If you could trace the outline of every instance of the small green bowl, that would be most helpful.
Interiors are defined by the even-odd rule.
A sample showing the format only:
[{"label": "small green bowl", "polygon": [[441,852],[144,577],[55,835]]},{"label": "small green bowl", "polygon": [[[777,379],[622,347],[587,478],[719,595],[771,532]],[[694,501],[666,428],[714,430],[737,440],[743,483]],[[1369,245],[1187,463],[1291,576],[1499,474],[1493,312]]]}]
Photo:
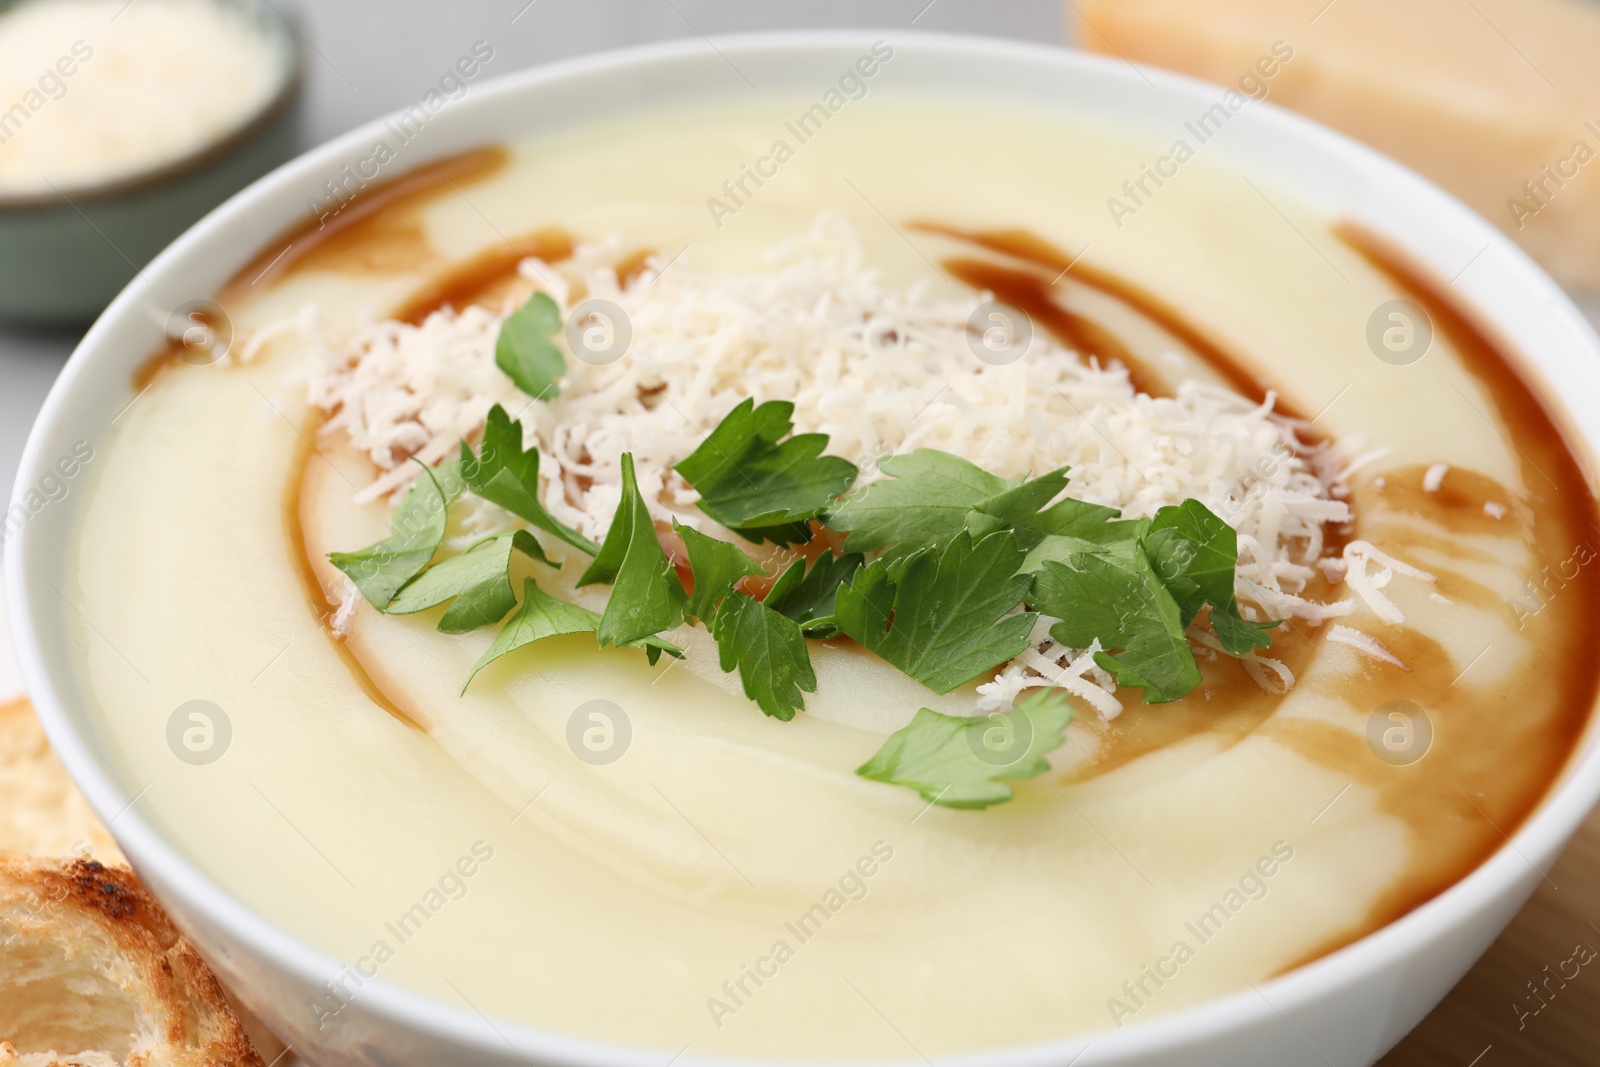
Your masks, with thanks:
[{"label": "small green bowl", "polygon": [[[33,327],[68,326],[89,323],[147,262],[198,219],[252,181],[293,157],[298,150],[299,100],[303,73],[298,31],[269,0],[215,0],[245,13],[273,43],[287,68],[278,90],[255,114],[221,138],[183,157],[100,184],[28,196],[0,196],[0,323]],[[0,0],[0,13],[11,4]]]}]

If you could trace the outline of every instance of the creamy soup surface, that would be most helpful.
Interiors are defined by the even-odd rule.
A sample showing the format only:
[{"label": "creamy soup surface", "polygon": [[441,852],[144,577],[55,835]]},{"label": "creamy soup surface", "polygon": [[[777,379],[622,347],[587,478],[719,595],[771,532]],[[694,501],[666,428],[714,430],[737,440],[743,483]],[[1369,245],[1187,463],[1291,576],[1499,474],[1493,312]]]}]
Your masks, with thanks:
[{"label": "creamy soup surface", "polygon": [[[335,1029],[364,984],[377,978],[500,1019],[594,1039],[701,1055],[864,1058],[951,1054],[1133,1025],[1258,983],[1373,930],[1450,886],[1501,844],[1559,774],[1593,703],[1593,658],[1577,647],[1592,589],[1593,508],[1581,468],[1538,403],[1467,320],[1360,234],[1196,158],[1125,218],[1106,208],[1152,148],[1056,115],[884,95],[845,108],[802,144],[783,125],[812,101],[690,107],[580,127],[463,156],[385,200],[375,195],[264,272],[254,266],[219,297],[236,330],[231,356],[209,367],[163,361],[100,449],[74,556],[83,666],[97,719],[145,813],[215,881],[271,922],[348,965],[305,1018]],[[384,537],[393,498],[357,499],[383,470],[307,396],[313,366],[371,322],[476,303],[495,312],[548,282],[523,257],[560,273],[572,247],[602,247],[670,284],[675,256],[701,277],[769,270],[765,251],[814,231],[819,217],[849,233],[882,286],[958,302],[984,288],[1027,307],[1042,337],[1103,361],[1119,352],[1143,387],[1169,395],[1191,379],[1247,396],[1262,387],[1353,467],[1338,489],[1353,517],[1328,542],[1361,541],[1403,563],[1379,592],[1402,622],[1386,619],[1332,567],[1304,595],[1352,609],[1320,623],[1291,618],[1268,651],[1295,678],[1287,693],[1268,691],[1229,657],[1202,656],[1202,687],[1174,705],[1147,705],[1126,689],[1112,719],[1084,701],[1049,774],[1015,784],[1017,799],[982,812],[951,810],[852,772],[920,707],[970,714],[973,686],[940,697],[856,649],[811,642],[820,686],[790,723],[764,717],[720,670],[705,630],[678,632],[689,659],[657,665],[580,635],[539,642],[460,686],[495,632],[438,633],[438,611],[391,617],[350,599],[325,557]],[[1377,358],[1366,339],[1375,308],[1401,298],[1429,308],[1435,335],[1425,357],[1403,366]],[[175,759],[173,710],[198,699],[223,709],[230,736],[214,762]],[[723,190],[778,139],[794,149],[735,197]],[[595,759],[585,729],[624,749],[612,762]],[[606,719],[575,715],[598,700]]]}]

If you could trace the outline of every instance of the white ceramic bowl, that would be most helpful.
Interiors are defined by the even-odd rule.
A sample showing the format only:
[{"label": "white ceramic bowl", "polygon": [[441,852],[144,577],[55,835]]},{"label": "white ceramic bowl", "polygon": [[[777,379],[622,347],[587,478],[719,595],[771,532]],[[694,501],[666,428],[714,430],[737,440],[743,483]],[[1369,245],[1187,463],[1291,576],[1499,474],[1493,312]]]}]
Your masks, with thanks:
[{"label": "white ceramic bowl", "polygon": [[[22,669],[49,736],[72,775],[174,920],[247,1003],[301,1053],[321,1064],[664,1065],[674,1051],[624,1049],[501,1023],[375,980],[367,983],[332,1028],[319,1032],[305,1004],[339,973],[339,963],[286,935],[221,891],[149,823],[91,725],[69,638],[68,566],[78,500],[72,493],[30,515],[6,547],[9,608]],[[1084,1064],[1262,1067],[1356,1067],[1372,1063],[1430,1010],[1507,924],[1600,795],[1600,749],[1593,729],[1558,785],[1507,846],[1453,888],[1389,926],[1285,976],[1194,1009],[1114,1032],[966,1057],[996,1067]],[[404,166],[566,122],[706,95],[750,91],[729,62],[762,88],[810,91],[881,36],[895,46],[894,80],[874,92],[936,91],[1062,107],[1163,144],[1182,121],[1216,102],[1217,86],[1062,49],[886,30],[697,39],[583,58],[483,84],[439,115],[408,153]],[[1257,103],[1240,113],[1210,151],[1214,161],[1297,193],[1303,204],[1372,228],[1445,279],[1518,349],[1528,355],[1548,397],[1600,397],[1600,342],[1559,288],[1495,229],[1435,186],[1361,145],[1270,105]],[[58,380],[30,437],[12,500],[18,501],[79,438],[100,444],[131,397],[131,371],[159,346],[164,312],[214,291],[276,233],[301,221],[324,179],[362,156],[382,130],[376,122],[308,153],[226,202],[160,255],[96,322]],[[1583,404],[1566,413],[1590,450],[1600,443],[1600,404]]]}]

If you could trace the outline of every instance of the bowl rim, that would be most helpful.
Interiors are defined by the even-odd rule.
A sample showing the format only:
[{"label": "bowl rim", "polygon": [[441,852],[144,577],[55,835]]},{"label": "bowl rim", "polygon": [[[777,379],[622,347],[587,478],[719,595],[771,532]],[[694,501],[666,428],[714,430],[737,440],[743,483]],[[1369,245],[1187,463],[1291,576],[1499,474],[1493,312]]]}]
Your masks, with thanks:
[{"label": "bowl rim", "polygon": [[[933,1058],[942,1064],[1001,1067],[1060,1067],[1095,1047],[1097,1064],[1126,1062],[1236,1035],[1404,965],[1408,958],[1513,898],[1518,905],[1552,858],[1600,799],[1600,716],[1594,716],[1559,777],[1503,846],[1434,898],[1350,943],[1265,981],[1128,1027]],[[18,531],[5,555],[5,587],[17,659],[39,718],[63,763],[103,820],[118,822],[118,843],[193,913],[293,980],[314,987],[342,973],[343,962],[284,931],[225,891],[147,821],[73,724],[32,621],[39,596],[27,580],[31,546],[42,536],[31,522]],[[689,59],[720,63],[729,56],[802,53],[831,54],[879,34],[952,62],[1020,61],[1080,69],[1115,86],[1141,84],[1186,99],[1214,101],[1218,85],[1173,72],[1048,44],[897,28],[774,31],[682,38],[589,54],[502,75],[480,84],[477,106],[583,75],[604,75]],[[360,1013],[495,1059],[510,1051],[525,1060],[595,1067],[617,1064],[660,1067],[660,1050],[617,1044],[490,1018],[378,978],[366,980],[359,999]],[[1501,266],[1548,297],[1538,314],[1555,319],[1600,361],[1600,339],[1558,285],[1500,231],[1444,190],[1362,143],[1267,101],[1257,101],[1256,117],[1347,166],[1433,199],[1441,215],[1497,253]],[[392,115],[384,115],[303,153],[235,195],[189,229],[143,270],[152,277],[176,268],[212,233],[235,230],[257,200],[364,147]],[[49,393],[28,439],[11,498],[16,503],[48,465],[47,434],[96,363],[115,358],[117,322],[138,311],[144,283],[136,278],[103,312],[76,349]],[[728,1063],[725,1057],[680,1054],[672,1060],[688,1067]],[[919,1055],[867,1061],[874,1064],[931,1061]],[[1542,372],[1540,356],[1525,352],[1529,371]],[[425,151],[402,174],[435,158]],[[1548,382],[1538,382],[1542,397],[1553,395]]]},{"label": "bowl rim", "polygon": [[[250,9],[263,24],[264,33],[281,49],[280,80],[272,93],[218,138],[198,144],[180,155],[133,171],[80,186],[65,186],[40,192],[0,193],[0,224],[7,218],[56,210],[76,213],[80,206],[132,196],[183,178],[231,155],[266,131],[289,113],[303,90],[305,63],[300,31],[284,11],[270,0],[207,0],[219,6]],[[8,6],[0,3],[0,16]]]}]

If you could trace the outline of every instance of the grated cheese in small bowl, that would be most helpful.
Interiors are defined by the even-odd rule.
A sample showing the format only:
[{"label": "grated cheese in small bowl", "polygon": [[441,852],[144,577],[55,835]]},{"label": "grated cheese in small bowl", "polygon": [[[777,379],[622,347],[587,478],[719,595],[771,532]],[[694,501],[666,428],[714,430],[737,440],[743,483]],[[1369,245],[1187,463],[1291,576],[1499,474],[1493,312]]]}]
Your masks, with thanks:
[{"label": "grated cheese in small bowl", "polygon": [[243,8],[211,0],[26,0],[0,10],[0,196],[52,194],[57,189],[79,189],[139,174],[203,150],[240,128],[265,107],[290,75],[291,57]]}]

